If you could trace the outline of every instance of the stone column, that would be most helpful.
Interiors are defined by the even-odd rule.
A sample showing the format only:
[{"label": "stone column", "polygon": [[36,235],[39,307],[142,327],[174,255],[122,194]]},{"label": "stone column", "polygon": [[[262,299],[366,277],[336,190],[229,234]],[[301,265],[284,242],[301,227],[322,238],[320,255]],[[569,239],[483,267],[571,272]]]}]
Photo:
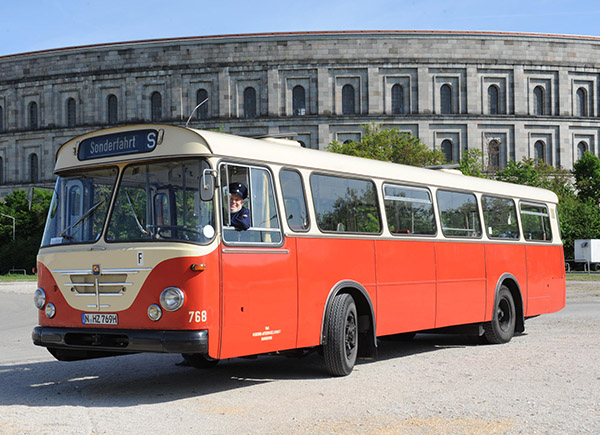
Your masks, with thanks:
[{"label": "stone column", "polygon": [[571,86],[569,77],[567,69],[561,68],[558,74],[558,83],[556,87],[557,91],[558,107],[558,116],[571,116]]},{"label": "stone column", "polygon": [[368,101],[368,115],[376,115],[383,114],[384,110],[383,91],[382,89],[383,85],[381,77],[379,74],[379,67],[369,67],[367,72],[368,76],[368,80],[367,87],[368,93],[367,97]]},{"label": "stone column", "polygon": [[428,67],[418,67],[418,81],[417,85],[418,89],[418,105],[417,109],[419,114],[433,114],[433,104],[434,104],[431,92],[431,77],[428,71]]},{"label": "stone column", "polygon": [[268,110],[268,116],[280,116],[279,106],[280,94],[279,89],[280,91],[279,73],[277,69],[270,69],[267,73],[267,88]]},{"label": "stone column", "polygon": [[232,116],[231,103],[232,99],[231,90],[231,85],[229,77],[229,72],[228,68],[224,68],[219,72],[218,76],[219,98],[218,102],[219,110],[219,118],[228,118]]},{"label": "stone column", "polygon": [[[317,79],[318,101],[318,105],[317,110],[319,115],[331,115],[333,111],[332,108],[332,92],[331,79],[329,73],[328,67],[321,67],[317,69]],[[319,134],[319,145],[321,142],[321,134]],[[319,132],[321,127],[319,126]]]},{"label": "stone column", "polygon": [[[513,99],[514,103],[514,109],[515,115],[519,116],[523,116],[528,114],[528,98],[527,79],[524,73],[524,69],[522,65],[517,65],[514,69]],[[520,160],[519,158],[516,160]]]},{"label": "stone column", "polygon": [[471,66],[466,68],[466,85],[467,101],[466,114],[482,114],[481,99],[481,87],[479,82],[479,78],[477,72],[477,67]]}]

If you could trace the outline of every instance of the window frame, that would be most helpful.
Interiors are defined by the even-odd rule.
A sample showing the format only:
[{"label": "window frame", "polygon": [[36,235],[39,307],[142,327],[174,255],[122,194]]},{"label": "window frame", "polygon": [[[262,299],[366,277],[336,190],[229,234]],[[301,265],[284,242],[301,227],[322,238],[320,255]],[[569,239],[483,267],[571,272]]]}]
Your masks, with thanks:
[{"label": "window frame", "polygon": [[[380,207],[379,195],[376,181],[370,178],[360,177],[355,177],[318,171],[315,171],[310,174],[309,179],[312,201],[312,206],[315,213],[315,217],[316,225],[319,231],[324,234],[349,235],[372,236],[370,237],[381,236],[383,233],[384,224],[382,220],[383,216]],[[376,196],[375,206],[376,205],[380,225],[379,232],[364,232],[344,231],[324,230],[319,223],[318,212],[317,206],[315,202],[316,198],[313,187],[313,178],[316,176],[322,176],[342,179],[367,182],[372,184],[374,189],[373,190]]]},{"label": "window frame", "polygon": [[[552,243],[554,239],[554,232],[552,228],[552,220],[550,212],[550,208],[548,204],[544,203],[539,203],[532,201],[524,200],[520,200],[518,210],[522,236],[526,243],[532,243],[546,243],[544,244]],[[541,239],[528,239],[526,236],[522,216],[523,214],[528,215],[539,216],[547,216],[548,220],[548,226],[550,233],[550,239],[545,240]],[[527,205],[535,207],[542,207],[546,209],[546,215],[542,213],[528,212],[523,213],[521,208],[523,205]]]},{"label": "window frame", "polygon": [[[483,217],[481,213],[480,199],[478,197],[476,192],[471,191],[457,190],[444,188],[442,189],[437,188],[435,198],[436,201],[437,211],[441,233],[445,239],[451,239],[476,240],[483,240],[484,229],[482,225],[483,223]],[[472,195],[475,199],[475,204],[479,221],[480,228],[479,229],[479,235],[475,237],[466,235],[464,236],[456,235],[447,235],[444,229],[443,221],[442,216],[442,210],[440,206],[439,195],[441,192],[462,194],[467,195]],[[463,231],[468,231],[468,228]],[[461,229],[455,229],[458,230],[463,230]]]},{"label": "window frame", "polygon": [[[221,239],[224,244],[231,247],[244,246],[261,247],[270,248],[283,246],[285,242],[285,234],[282,223],[282,214],[279,205],[279,195],[277,191],[276,180],[272,170],[269,166],[252,163],[244,163],[232,160],[220,160],[216,166],[217,170],[219,183],[218,196],[218,204],[214,205],[219,208],[217,215],[219,220],[218,224],[221,230]],[[248,191],[248,200],[244,202],[244,206],[249,209],[251,220],[251,226],[246,230],[239,233],[256,232],[261,232],[270,228],[258,227],[254,227],[254,214],[253,210],[254,206],[248,208],[246,203],[250,201],[253,189],[252,186],[252,177],[250,171],[252,168],[265,171],[269,175],[277,217],[279,227],[277,229],[281,237],[279,242],[233,241],[225,239],[225,231],[237,231],[234,227],[225,225],[225,220],[224,211],[226,206],[223,202],[223,188],[230,185],[229,174],[226,169],[227,179],[224,181],[225,185],[221,185],[221,173],[224,166],[234,166],[247,168],[250,182],[247,187]],[[227,195],[229,198],[229,191]]]},{"label": "window frame", "polygon": [[[511,241],[520,241],[523,234],[521,226],[520,215],[519,209],[516,202],[513,197],[508,197],[486,193],[482,193],[480,199],[481,209],[482,213],[483,231],[488,239],[492,240]],[[486,197],[496,199],[500,199],[507,200],[511,201],[514,209],[517,228],[518,233],[516,238],[509,238],[494,236],[490,235],[487,230],[488,227],[484,209],[483,200]]]},{"label": "window frame", "polygon": [[[304,233],[309,232],[312,226],[312,222],[310,214],[310,210],[308,206],[308,202],[306,193],[306,186],[301,172],[294,168],[286,167],[282,167],[279,172],[279,181],[281,188],[281,197],[283,201],[284,208],[285,214],[285,220],[287,224],[291,231],[299,233]],[[301,184],[304,203],[307,219],[307,225],[306,229],[295,229],[289,224],[287,216],[288,216],[288,212],[286,208],[285,194],[282,183],[281,176],[283,172],[292,172],[298,174]]]},{"label": "window frame", "polygon": [[[440,228],[436,214],[436,207],[433,193],[429,187],[394,183],[395,182],[384,181],[382,184],[382,196],[384,208],[386,226],[389,233],[394,237],[419,237],[436,238],[440,233]],[[416,199],[412,201],[386,195],[385,189],[387,186],[400,188],[409,190],[424,191],[428,193],[430,200],[434,227],[435,230],[433,234],[400,233],[390,231],[386,205],[385,201],[388,200],[392,201],[405,202],[428,203],[425,201]]]}]

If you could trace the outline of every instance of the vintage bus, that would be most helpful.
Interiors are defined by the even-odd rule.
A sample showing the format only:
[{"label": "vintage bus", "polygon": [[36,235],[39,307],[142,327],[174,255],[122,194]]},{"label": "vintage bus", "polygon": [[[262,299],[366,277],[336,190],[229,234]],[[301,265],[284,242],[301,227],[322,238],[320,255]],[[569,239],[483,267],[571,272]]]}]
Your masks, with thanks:
[{"label": "vintage bus", "polygon": [[[459,174],[363,159],[303,148],[295,142],[276,139],[255,139],[166,125],[137,125],[94,132],[68,141],[57,152],[55,173],[58,177],[38,257],[38,286],[33,299],[39,311],[39,324],[32,333],[34,344],[44,346],[60,361],[146,352],[180,353],[194,367],[212,367],[221,359],[254,355],[321,350],[327,370],[336,377],[350,374],[358,357],[374,358],[378,338],[461,325],[474,326],[489,343],[505,343],[524,328],[526,318],[560,310],[566,303],[563,253],[557,217],[557,196],[546,190],[469,177]],[[251,227],[242,230],[232,224],[231,185],[245,186],[245,207]]]}]

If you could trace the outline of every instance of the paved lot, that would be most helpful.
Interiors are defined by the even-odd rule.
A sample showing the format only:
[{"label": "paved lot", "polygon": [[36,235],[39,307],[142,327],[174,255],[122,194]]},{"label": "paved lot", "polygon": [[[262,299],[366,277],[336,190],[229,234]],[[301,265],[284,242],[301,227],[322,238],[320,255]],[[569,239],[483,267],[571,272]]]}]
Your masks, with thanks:
[{"label": "paved lot", "polygon": [[377,362],[361,362],[349,377],[332,379],[325,374],[321,358],[315,354],[300,360],[277,357],[227,360],[208,372],[176,365],[181,358],[175,355],[138,355],[67,363],[54,361],[46,351],[31,344],[30,333],[38,317],[31,296],[36,284],[0,286],[0,434],[43,433],[282,433],[430,434],[435,433],[478,434],[503,433],[600,433],[600,291],[598,283],[568,283],[567,308],[560,312],[531,319],[526,323],[526,332],[505,345],[478,345],[474,338],[456,336],[420,335],[411,343],[381,342]]}]

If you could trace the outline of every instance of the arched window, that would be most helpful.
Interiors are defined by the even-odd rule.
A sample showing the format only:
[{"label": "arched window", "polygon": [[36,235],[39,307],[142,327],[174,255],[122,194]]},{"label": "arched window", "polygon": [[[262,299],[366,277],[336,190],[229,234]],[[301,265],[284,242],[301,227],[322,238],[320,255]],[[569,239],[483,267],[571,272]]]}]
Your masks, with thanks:
[{"label": "arched window", "polygon": [[30,129],[37,129],[38,127],[38,107],[36,102],[30,102],[29,107],[29,125]]},{"label": "arched window", "polygon": [[4,107],[0,106],[0,132],[4,131],[4,119],[3,108]]},{"label": "arched window", "polygon": [[196,101],[196,105],[204,103],[198,107],[197,112],[197,119],[208,119],[209,110],[208,93],[206,89],[201,89],[197,90]]},{"label": "arched window", "polygon": [[0,157],[0,184],[3,184],[4,182],[4,164],[3,159],[4,158]]},{"label": "arched window", "polygon": [[452,89],[450,85],[445,84],[440,87],[440,92],[441,114],[449,114],[453,113]]},{"label": "arched window", "polygon": [[402,86],[396,83],[392,88],[391,93],[392,101],[391,99],[392,107],[392,114],[404,114],[404,90]]},{"label": "arched window", "polygon": [[539,116],[545,115],[545,89],[541,86],[536,86],[533,91],[534,97],[534,115]]},{"label": "arched window", "polygon": [[252,87],[247,87],[244,91],[243,95],[244,103],[244,118],[254,118],[257,116],[256,97],[256,90]]},{"label": "arched window", "polygon": [[539,161],[544,162],[545,160],[545,150],[546,146],[544,142],[540,140],[539,140],[535,142],[534,147],[534,158]]},{"label": "arched window", "polygon": [[345,84],[342,89],[342,114],[347,115],[355,114],[355,90],[353,86],[349,84]]},{"label": "arched window", "polygon": [[499,89],[496,85],[492,85],[488,87],[488,98],[489,110],[489,114],[496,115],[500,113],[499,96]]},{"label": "arched window", "polygon": [[118,121],[118,99],[114,94],[110,94],[107,98],[107,119],[109,124],[116,124]]},{"label": "arched window", "polygon": [[497,171],[500,167],[500,142],[494,139],[489,142],[488,147],[488,171],[493,172]]},{"label": "arched window", "polygon": [[36,153],[32,153],[30,156],[29,160],[30,166],[30,183],[34,183],[38,182],[39,178],[39,174],[38,157]]},{"label": "arched window", "polygon": [[576,93],[576,116],[580,116],[583,117],[588,116],[587,93],[586,89],[582,88],[579,88]]},{"label": "arched window", "polygon": [[151,98],[151,121],[154,122],[162,120],[162,97],[160,93],[156,91],[152,93]]},{"label": "arched window", "polygon": [[302,116],[306,114],[306,104],[305,91],[304,87],[300,85],[296,85],[292,90],[292,94],[293,114],[296,116]]},{"label": "arched window", "polygon": [[577,160],[580,160],[583,156],[586,151],[588,151],[588,146],[586,142],[584,141],[580,141],[577,146]]},{"label": "arched window", "polygon": [[67,126],[70,127],[74,127],[76,124],[76,103],[74,98],[69,98],[66,102],[66,116]]},{"label": "arched window", "polygon": [[448,139],[446,139],[442,141],[441,145],[441,149],[444,154],[446,162],[450,163],[454,161],[453,150],[454,146],[452,142]]}]

